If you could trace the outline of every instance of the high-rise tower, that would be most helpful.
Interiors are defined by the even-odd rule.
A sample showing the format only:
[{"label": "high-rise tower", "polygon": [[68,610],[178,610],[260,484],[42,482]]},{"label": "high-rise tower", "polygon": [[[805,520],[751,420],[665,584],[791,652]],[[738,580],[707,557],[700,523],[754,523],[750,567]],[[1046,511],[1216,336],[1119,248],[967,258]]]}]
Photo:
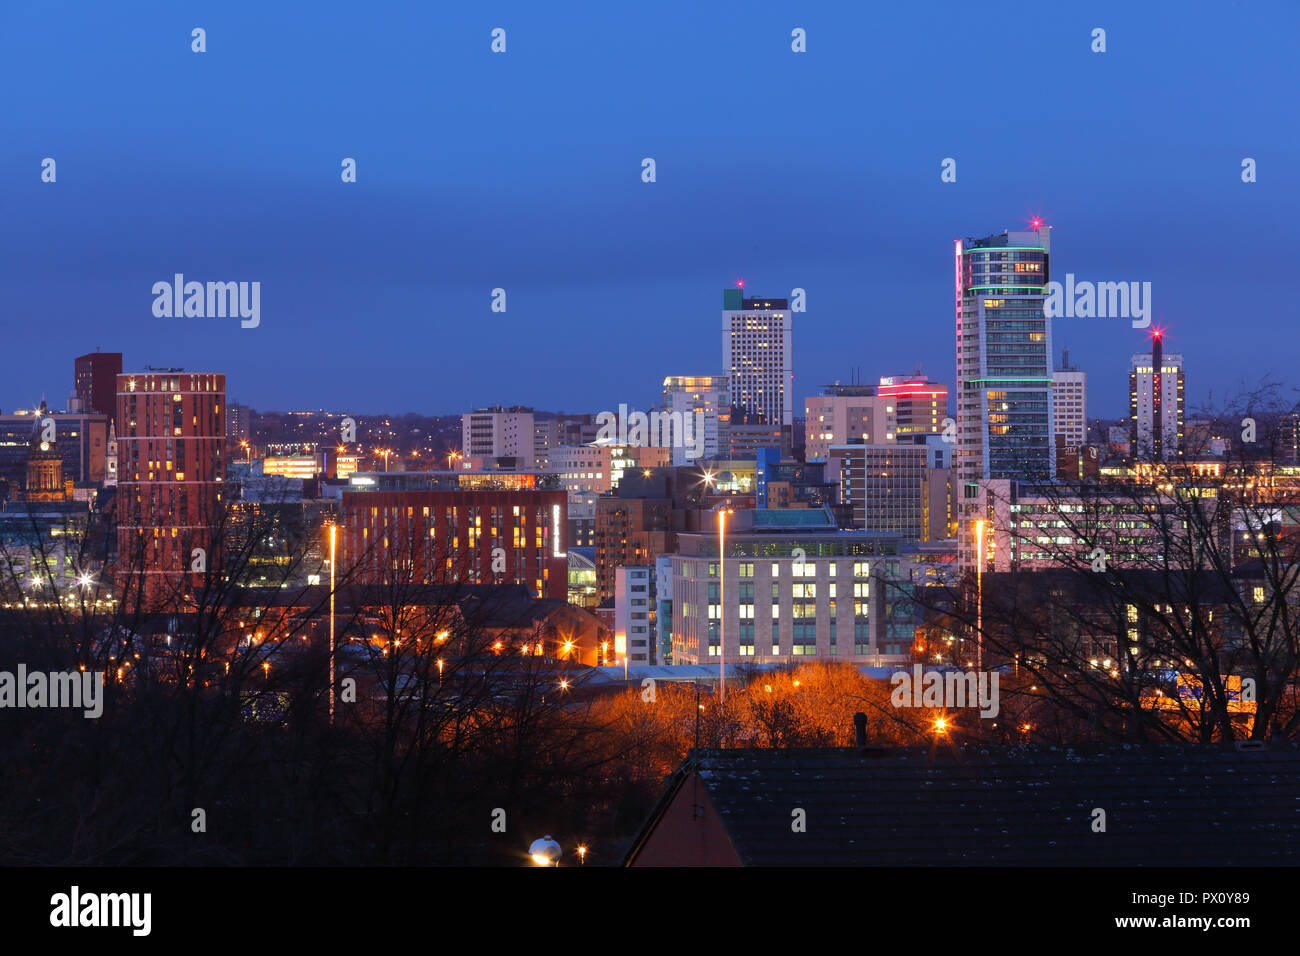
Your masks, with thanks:
[{"label": "high-rise tower", "polygon": [[1085,445],[1087,438],[1087,373],[1069,364],[1068,350],[1063,350],[1060,367],[1053,372],[1054,433],[1063,437],[1066,446],[1077,446]]},{"label": "high-rise tower", "polygon": [[1184,435],[1184,379],[1183,358],[1182,354],[1167,354],[1163,352],[1163,331],[1157,328],[1152,333],[1152,351],[1148,354],[1140,353],[1132,355],[1129,379],[1130,405],[1130,440],[1134,457],[1147,460],[1170,460],[1180,457]]},{"label": "high-rise tower", "polygon": [[[699,376],[668,376],[662,382],[662,406],[665,413],[682,415],[682,422],[689,422],[692,442],[684,442],[675,436],[672,451],[672,465],[677,466],[691,465],[695,457],[717,457],[728,447],[728,426],[730,421],[731,403],[727,377],[714,375]],[[703,435],[695,435],[697,410],[703,423]],[[697,445],[701,455],[695,456],[696,449]]]},{"label": "high-rise tower", "polygon": [[791,356],[792,320],[787,298],[744,297],[744,288],[725,289],[722,317],[722,348],[723,370],[729,381],[733,423],[778,426],[787,433],[793,423],[792,372]]},{"label": "high-rise tower", "polygon": [[1049,277],[1050,234],[1045,226],[1033,230],[955,241],[955,276],[957,367],[957,469],[962,481],[968,485],[986,478],[1054,478],[1051,323],[1043,311]]},{"label": "high-rise tower", "polygon": [[200,583],[207,568],[215,566],[224,464],[225,375],[168,370],[116,376],[116,437],[118,453],[118,568],[125,588],[135,581],[148,601],[179,592],[183,585]]}]

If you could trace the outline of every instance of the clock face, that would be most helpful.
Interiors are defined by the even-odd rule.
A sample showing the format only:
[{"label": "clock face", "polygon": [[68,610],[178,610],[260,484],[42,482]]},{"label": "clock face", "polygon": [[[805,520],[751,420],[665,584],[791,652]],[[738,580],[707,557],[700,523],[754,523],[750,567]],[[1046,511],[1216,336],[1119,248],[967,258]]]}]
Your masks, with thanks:
[{"label": "clock face", "polygon": [[40,442],[40,451],[48,451],[50,446],[48,442]]}]

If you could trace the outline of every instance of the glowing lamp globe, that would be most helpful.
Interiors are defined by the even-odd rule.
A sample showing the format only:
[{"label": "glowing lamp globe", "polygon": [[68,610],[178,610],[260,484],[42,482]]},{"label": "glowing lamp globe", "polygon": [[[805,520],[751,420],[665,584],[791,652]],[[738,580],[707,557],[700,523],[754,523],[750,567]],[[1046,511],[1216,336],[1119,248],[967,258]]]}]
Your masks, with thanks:
[{"label": "glowing lamp globe", "polygon": [[552,866],[556,865],[561,855],[561,846],[547,834],[542,838],[534,841],[530,846],[529,855],[538,866]]}]

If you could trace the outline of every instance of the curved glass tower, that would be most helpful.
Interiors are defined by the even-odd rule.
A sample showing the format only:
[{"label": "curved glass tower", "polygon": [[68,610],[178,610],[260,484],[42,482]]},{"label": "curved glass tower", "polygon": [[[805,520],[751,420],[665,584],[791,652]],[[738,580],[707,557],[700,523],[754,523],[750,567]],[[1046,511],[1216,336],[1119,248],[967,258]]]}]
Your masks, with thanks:
[{"label": "curved glass tower", "polygon": [[955,276],[957,364],[957,468],[963,482],[972,483],[985,479],[1049,479],[1055,477],[1050,321],[1043,310],[1049,279],[1050,235],[1045,227],[1033,231],[1005,233],[980,239],[955,241]]}]

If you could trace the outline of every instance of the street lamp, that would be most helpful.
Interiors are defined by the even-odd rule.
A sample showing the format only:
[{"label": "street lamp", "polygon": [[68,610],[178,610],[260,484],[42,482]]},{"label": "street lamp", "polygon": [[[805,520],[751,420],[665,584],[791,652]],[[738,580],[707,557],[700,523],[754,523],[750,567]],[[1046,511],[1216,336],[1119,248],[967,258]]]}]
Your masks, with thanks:
[{"label": "street lamp", "polygon": [[718,571],[719,575],[719,642],[720,704],[725,703],[725,620],[726,616],[725,595],[725,535],[726,515],[734,513],[732,509],[725,509],[720,507],[718,511],[719,557]]},{"label": "street lamp", "polygon": [[562,853],[560,845],[552,839],[550,835],[546,836],[533,842],[530,847],[529,854],[534,863],[539,866],[558,866],[558,861]]},{"label": "street lamp", "polygon": [[577,848],[577,852],[579,853],[581,864],[585,866],[585,855],[588,848],[584,845],[579,845]]},{"label": "street lamp", "polygon": [[977,661],[977,670],[982,669],[982,572],[984,561],[984,531],[985,519],[977,519],[975,523],[976,538],[977,578],[977,628],[976,639]]},{"label": "street lamp", "polygon": [[329,718],[332,725],[334,719],[335,703],[335,591],[336,547],[337,526],[332,521],[328,527],[329,541],[330,583],[329,606]]}]

